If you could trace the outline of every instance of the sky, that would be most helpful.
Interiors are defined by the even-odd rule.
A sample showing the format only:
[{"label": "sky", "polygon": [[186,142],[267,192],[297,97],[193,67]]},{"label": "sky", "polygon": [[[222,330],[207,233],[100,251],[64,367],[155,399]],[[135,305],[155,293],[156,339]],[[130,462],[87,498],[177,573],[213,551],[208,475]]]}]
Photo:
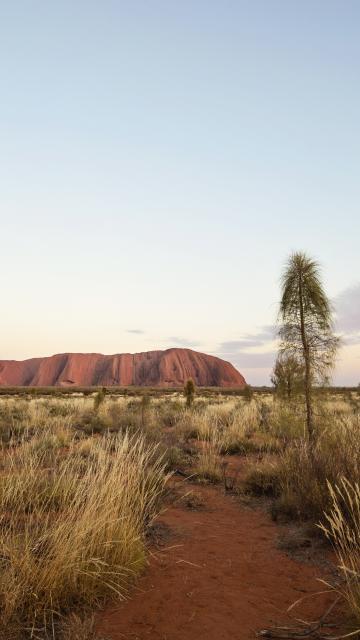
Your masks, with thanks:
[{"label": "sky", "polygon": [[221,356],[233,363],[251,384],[268,384],[275,353],[274,332],[280,295],[280,278],[287,256],[294,250],[304,250],[321,262],[324,287],[334,304],[338,332],[344,337],[333,380],[338,384],[360,383],[360,126],[360,3],[356,0],[227,0],[67,1],[60,2],[0,0],[0,296],[0,359],[20,359],[63,352],[121,353],[182,346]]}]

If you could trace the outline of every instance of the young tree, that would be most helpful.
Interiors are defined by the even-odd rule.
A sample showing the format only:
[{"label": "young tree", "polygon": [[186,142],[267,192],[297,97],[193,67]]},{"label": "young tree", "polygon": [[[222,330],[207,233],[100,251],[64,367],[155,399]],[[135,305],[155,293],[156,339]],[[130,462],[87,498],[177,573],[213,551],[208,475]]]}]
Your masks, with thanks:
[{"label": "young tree", "polygon": [[249,402],[253,399],[254,395],[254,392],[252,388],[249,384],[246,384],[243,389],[243,393],[242,394],[245,400]]},{"label": "young tree", "polygon": [[271,377],[271,381],[275,388],[276,393],[281,397],[286,397],[289,401],[293,396],[293,395],[303,389],[304,383],[304,368],[302,363],[296,358],[292,354],[280,353],[276,361]]},{"label": "young tree", "polygon": [[145,425],[146,415],[150,406],[151,399],[150,395],[146,392],[144,392],[141,398],[141,423],[143,428]]},{"label": "young tree", "polygon": [[195,393],[195,386],[194,381],[190,378],[189,378],[186,383],[184,387],[184,395],[186,399],[186,404],[189,408],[192,404],[194,399]]},{"label": "young tree", "polygon": [[107,391],[105,387],[102,387],[97,393],[94,399],[94,411],[97,413],[99,409],[105,398],[106,392]]},{"label": "young tree", "polygon": [[303,363],[304,373],[304,386],[306,410],[306,422],[309,441],[312,443],[314,439],[314,432],[312,390],[314,384],[327,380],[334,361],[339,340],[334,336],[333,331],[332,309],[321,282],[319,264],[303,252],[297,252],[290,256],[282,276],[282,295],[280,304],[279,317],[281,324],[279,335],[281,340],[280,354],[294,357],[299,362]]}]

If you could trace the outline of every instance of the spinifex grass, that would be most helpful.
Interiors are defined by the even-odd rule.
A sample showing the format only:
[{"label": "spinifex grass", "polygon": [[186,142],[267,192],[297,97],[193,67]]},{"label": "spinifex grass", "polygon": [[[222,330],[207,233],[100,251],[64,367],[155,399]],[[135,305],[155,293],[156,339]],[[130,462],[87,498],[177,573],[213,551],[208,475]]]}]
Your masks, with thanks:
[{"label": "spinifex grass", "polygon": [[139,436],[131,438],[125,436],[107,437],[93,441],[90,453],[86,458],[78,451],[76,442],[72,442],[66,454],[59,448],[49,461],[49,451],[40,447],[41,435],[37,443],[25,441],[14,450],[3,452],[3,468],[0,484],[0,560],[1,564],[0,585],[0,613],[1,637],[5,637],[5,630],[15,626],[19,628],[43,629],[59,614],[78,605],[88,605],[110,593],[123,597],[130,579],[144,565],[144,550],[143,535],[146,525],[155,515],[159,496],[166,480],[162,463],[154,445],[150,446]]},{"label": "spinifex grass", "polygon": [[325,516],[325,521],[319,526],[331,541],[335,550],[343,580],[336,590],[342,594],[355,618],[358,625],[360,625],[360,485],[356,482],[351,482],[342,477],[338,484],[329,487],[332,504],[330,511]]}]

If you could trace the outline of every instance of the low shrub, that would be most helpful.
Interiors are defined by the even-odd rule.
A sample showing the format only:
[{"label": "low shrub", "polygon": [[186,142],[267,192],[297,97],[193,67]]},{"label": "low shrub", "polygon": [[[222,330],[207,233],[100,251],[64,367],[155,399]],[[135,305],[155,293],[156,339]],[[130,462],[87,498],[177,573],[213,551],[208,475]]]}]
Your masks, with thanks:
[{"label": "low shrub", "polygon": [[270,463],[261,462],[250,468],[243,481],[242,485],[244,493],[259,497],[262,496],[268,496],[275,497],[279,495],[280,491],[280,471],[276,463]]},{"label": "low shrub", "polygon": [[164,449],[163,459],[167,470],[184,469],[189,463],[189,456],[185,453],[183,449],[178,446],[174,445]]},{"label": "low shrub", "polygon": [[314,446],[310,447],[306,440],[300,440],[292,443],[280,457],[279,461],[281,473],[279,509],[298,518],[309,519],[316,521],[322,517],[323,512],[328,510],[330,506],[330,495],[328,489],[328,482],[335,486],[339,477],[346,477],[356,481],[360,476],[359,420],[349,416],[336,423],[336,428],[332,427],[324,430],[318,438]]}]

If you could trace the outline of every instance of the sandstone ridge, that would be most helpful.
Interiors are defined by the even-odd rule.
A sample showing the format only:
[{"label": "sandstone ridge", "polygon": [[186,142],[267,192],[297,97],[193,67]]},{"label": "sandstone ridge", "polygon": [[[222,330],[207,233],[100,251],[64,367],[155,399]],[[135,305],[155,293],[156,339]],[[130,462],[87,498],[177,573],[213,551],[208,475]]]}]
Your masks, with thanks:
[{"label": "sandstone ridge", "polygon": [[188,378],[192,378],[197,386],[242,387],[246,384],[244,378],[232,364],[216,357],[188,349],[171,348],[163,351],[152,351],[133,354],[124,354],[106,355],[95,353],[66,353],[40,358],[34,358],[22,361],[10,360],[0,360],[0,386],[126,386],[130,385],[141,386],[181,387]]}]

